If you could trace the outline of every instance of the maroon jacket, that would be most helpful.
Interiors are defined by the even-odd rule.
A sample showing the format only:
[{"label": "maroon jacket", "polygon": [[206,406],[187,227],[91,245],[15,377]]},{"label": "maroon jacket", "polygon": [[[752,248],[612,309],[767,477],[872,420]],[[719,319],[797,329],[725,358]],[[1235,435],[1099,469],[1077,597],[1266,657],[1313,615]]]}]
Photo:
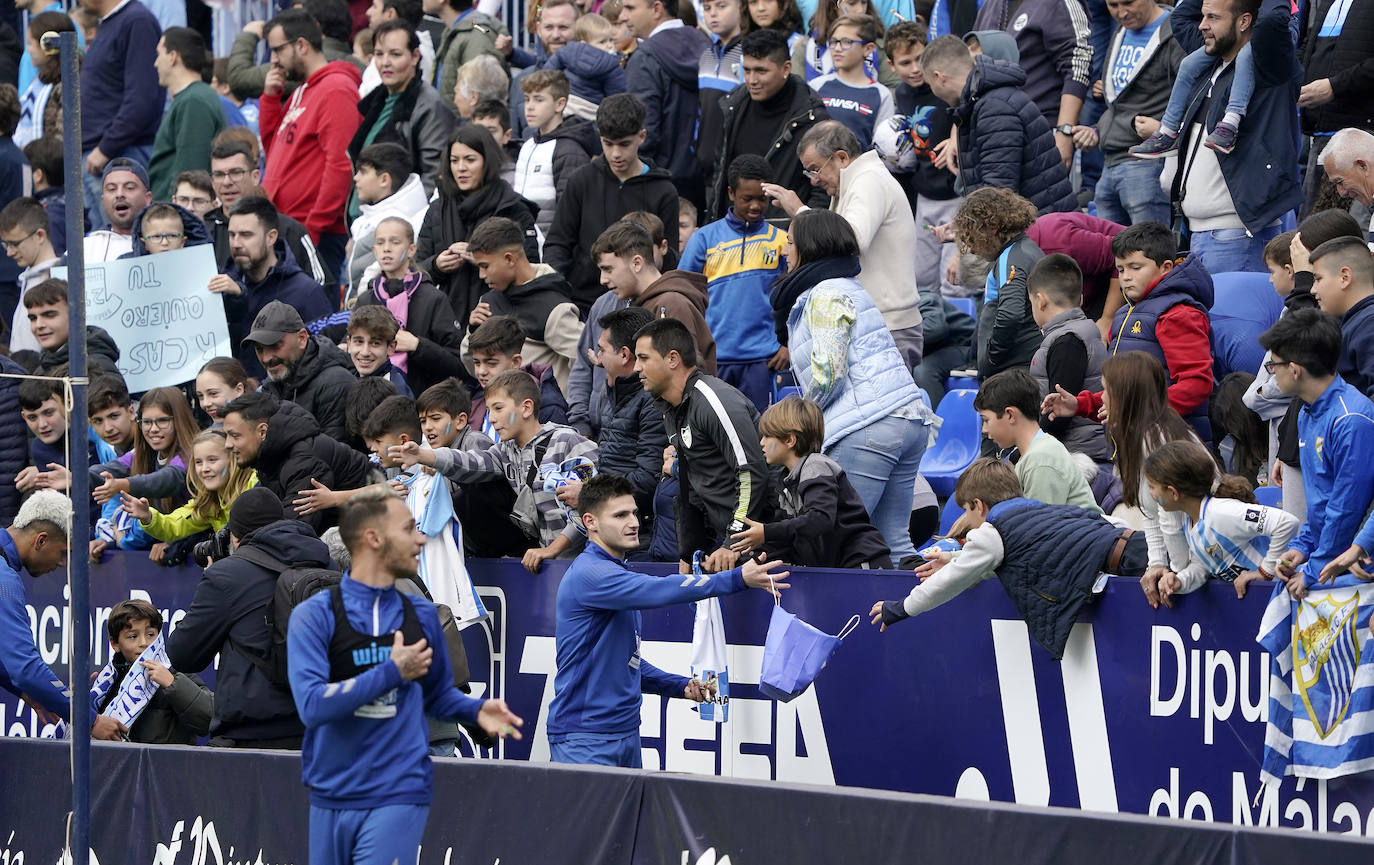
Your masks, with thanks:
[{"label": "maroon jacket", "polygon": [[1074,259],[1083,273],[1083,291],[1085,303],[1103,296],[1116,273],[1115,261],[1111,249],[1112,239],[1125,227],[1115,223],[1077,211],[1044,214],[1027,230],[1027,234],[1046,254],[1063,253]]}]

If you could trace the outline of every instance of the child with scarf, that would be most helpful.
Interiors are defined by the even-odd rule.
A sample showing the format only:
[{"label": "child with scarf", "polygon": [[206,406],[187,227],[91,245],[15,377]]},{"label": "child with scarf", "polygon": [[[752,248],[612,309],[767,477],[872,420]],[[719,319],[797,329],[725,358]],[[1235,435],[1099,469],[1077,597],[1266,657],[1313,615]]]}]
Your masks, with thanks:
[{"label": "child with scarf", "polygon": [[198,677],[170,669],[162,639],[163,618],[159,610],[147,601],[136,599],[119,602],[111,609],[107,621],[107,631],[113,656],[95,680],[90,694],[93,715],[108,714],[129,727],[128,740],[139,743],[195,745],[198,737],[208,734],[214,707],[214,695]]},{"label": "child with scarf", "polygon": [[406,377],[412,392],[418,393],[451,376],[468,377],[461,358],[462,335],[455,323],[456,317],[448,298],[413,267],[416,249],[413,225],[400,217],[388,217],[378,224],[374,237],[373,250],[382,272],[372,280],[358,298],[356,308],[372,305],[384,305],[400,325],[395,337],[395,349],[388,360]]}]

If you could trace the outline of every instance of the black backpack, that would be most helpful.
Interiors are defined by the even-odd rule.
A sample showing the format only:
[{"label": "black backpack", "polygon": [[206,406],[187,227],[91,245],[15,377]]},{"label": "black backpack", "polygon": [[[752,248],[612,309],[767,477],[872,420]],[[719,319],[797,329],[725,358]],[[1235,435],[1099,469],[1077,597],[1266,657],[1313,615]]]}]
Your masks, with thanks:
[{"label": "black backpack", "polygon": [[341,584],[342,572],[328,568],[313,566],[295,566],[280,562],[256,547],[250,545],[237,548],[232,555],[277,574],[274,596],[266,607],[266,620],[271,630],[271,641],[265,655],[241,646],[236,646],[274,685],[283,690],[289,691],[287,655],[287,631],[291,614],[295,607],[311,596]]}]

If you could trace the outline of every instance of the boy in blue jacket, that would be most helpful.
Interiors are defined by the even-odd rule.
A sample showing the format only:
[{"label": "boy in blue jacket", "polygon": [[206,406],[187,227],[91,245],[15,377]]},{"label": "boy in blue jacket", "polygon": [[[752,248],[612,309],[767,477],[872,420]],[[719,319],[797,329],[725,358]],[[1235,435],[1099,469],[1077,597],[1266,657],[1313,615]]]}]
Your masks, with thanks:
[{"label": "boy in blue jacket", "polygon": [[707,278],[708,304],[704,315],[716,343],[717,376],[747,395],[760,411],[767,407],[772,393],[772,374],[788,368],[788,353],[779,344],[772,328],[758,326],[772,318],[769,294],[771,283],[787,270],[783,254],[788,234],[763,219],[770,203],[762,184],[775,182],[771,168],[761,155],[745,154],[734,158],[728,169],[727,192],[732,205],[725,217],[695,231],[685,246],[678,269],[702,273]]},{"label": "boy in blue jacket", "polygon": [[730,594],[750,588],[788,588],[787,571],[774,571],[780,563],[748,561],[743,567],[717,573],[702,580],[652,576],[628,570],[623,557],[640,546],[637,512],[632,486],[623,477],[603,473],[588,480],[580,491],[578,508],[590,542],[569,568],[559,586],[556,603],[556,660],[555,692],[546,725],[554,762],[641,768],[639,728],[643,692],[703,702],[713,696],[700,681],[662,671],[640,656],[640,611]]},{"label": "boy in blue jacket", "polygon": [[396,579],[415,579],[424,537],[402,499],[387,486],[375,485],[356,494],[342,510],[339,528],[353,565],[338,586],[311,596],[293,610],[287,640],[291,691],[306,731],[301,755],[303,783],[310,788],[310,863],[415,861],[432,797],[432,771],[425,718],[474,723],[493,736],[521,736],[514,728],[524,724],[500,699],[476,700],[454,688],[447,652],[431,648],[446,645],[434,605],[423,597],[402,595],[395,588]]}]

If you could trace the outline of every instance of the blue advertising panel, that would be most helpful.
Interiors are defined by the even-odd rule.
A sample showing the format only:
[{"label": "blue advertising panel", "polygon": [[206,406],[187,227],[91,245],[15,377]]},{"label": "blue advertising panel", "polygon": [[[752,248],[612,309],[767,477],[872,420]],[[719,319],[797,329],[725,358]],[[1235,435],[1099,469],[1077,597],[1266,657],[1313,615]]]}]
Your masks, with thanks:
[{"label": "blue advertising panel", "polygon": [[[772,601],[765,592],[753,591],[721,599],[731,680],[730,722],[718,724],[700,719],[690,702],[646,696],[641,718],[645,767],[708,775],[847,786],[1230,823],[1374,835],[1374,775],[1367,773],[1329,781],[1285,780],[1280,788],[1260,790],[1259,775],[1268,706],[1269,658],[1254,640],[1267,597],[1262,587],[1241,601],[1227,585],[1210,585],[1168,609],[1150,610],[1134,581],[1114,579],[1077,624],[1062,662],[1055,662],[1033,641],[999,584],[986,582],[945,606],[882,632],[866,623],[849,635],[812,688],[787,704],[767,699],[756,688]],[[469,570],[492,617],[463,631],[476,694],[503,696],[527,721],[524,742],[505,741],[489,758],[546,761],[550,752],[543,728],[554,689],[554,598],[564,564],[550,563],[533,576],[515,561],[468,560]],[[789,612],[833,634],[854,614],[865,614],[875,601],[900,597],[915,583],[908,573],[797,569],[782,602]],[[174,626],[195,592],[198,569],[153,567],[142,553],[114,553],[92,571],[97,664],[109,658],[102,627],[110,605],[130,596],[148,597]],[[690,664],[694,609],[686,605],[644,613],[642,654],[660,668],[686,673]],[[65,586],[55,574],[29,583],[30,619],[41,654],[64,676]],[[0,702],[0,728],[9,736],[43,732],[29,709],[10,698]]]}]

